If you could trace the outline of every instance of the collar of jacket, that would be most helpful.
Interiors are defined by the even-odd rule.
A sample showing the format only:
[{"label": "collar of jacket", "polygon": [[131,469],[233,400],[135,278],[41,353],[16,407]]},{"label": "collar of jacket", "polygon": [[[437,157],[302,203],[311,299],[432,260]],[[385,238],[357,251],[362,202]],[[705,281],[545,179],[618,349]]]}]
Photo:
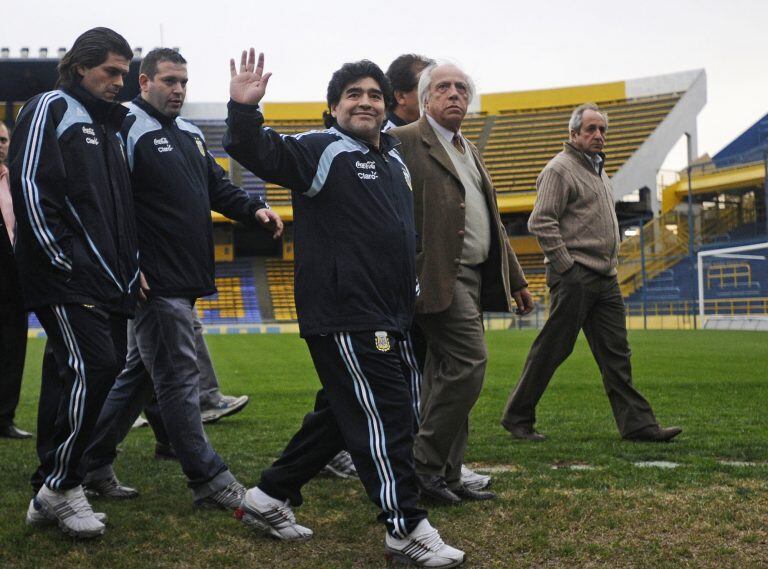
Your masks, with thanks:
[{"label": "collar of jacket", "polygon": [[139,95],[133,99],[132,103],[146,112],[152,117],[159,121],[163,126],[170,126],[176,123],[176,117],[170,117],[162,113],[152,105],[141,97],[141,95]]},{"label": "collar of jacket", "polygon": [[119,130],[128,111],[123,105],[117,102],[110,102],[99,99],[95,97],[78,83],[64,88],[65,92],[79,101],[86,109],[93,119],[102,124],[110,124],[115,130]]},{"label": "collar of jacket", "polygon": [[[422,141],[429,147],[428,153],[460,183],[461,183],[460,177],[453,164],[453,162],[437,137],[439,136],[435,131],[425,115],[422,115],[417,123]],[[471,147],[466,148],[476,157],[474,151]]]},{"label": "collar of jacket", "polygon": [[[583,152],[570,142],[565,142],[563,146],[566,153],[573,156],[589,169],[591,172],[596,173],[593,165],[587,158]],[[604,153],[600,152],[596,153],[603,159],[601,171],[605,171],[605,165],[606,157]]]},{"label": "collar of jacket", "polygon": [[393,112],[389,111],[391,112],[387,112],[387,120],[388,120],[397,127],[407,125],[408,123]]},{"label": "collar of jacket", "polygon": [[332,127],[347,136],[363,144],[373,151],[383,155],[400,145],[400,141],[394,136],[388,133],[382,132],[380,134],[380,142],[378,150],[368,142],[343,129],[338,123],[334,123]]}]

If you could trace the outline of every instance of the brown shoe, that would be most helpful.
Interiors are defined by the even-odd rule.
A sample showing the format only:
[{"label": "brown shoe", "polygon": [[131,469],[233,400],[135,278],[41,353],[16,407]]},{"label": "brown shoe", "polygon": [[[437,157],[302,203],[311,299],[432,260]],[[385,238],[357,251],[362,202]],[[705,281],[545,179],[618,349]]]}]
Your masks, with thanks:
[{"label": "brown shoe", "polygon": [[658,425],[650,425],[622,437],[626,440],[641,442],[666,442],[671,440],[682,432],[682,428],[676,426],[663,428]]},{"label": "brown shoe", "polygon": [[540,442],[546,440],[546,436],[536,431],[533,427],[525,425],[513,425],[509,430],[513,438],[532,441],[535,442]]}]

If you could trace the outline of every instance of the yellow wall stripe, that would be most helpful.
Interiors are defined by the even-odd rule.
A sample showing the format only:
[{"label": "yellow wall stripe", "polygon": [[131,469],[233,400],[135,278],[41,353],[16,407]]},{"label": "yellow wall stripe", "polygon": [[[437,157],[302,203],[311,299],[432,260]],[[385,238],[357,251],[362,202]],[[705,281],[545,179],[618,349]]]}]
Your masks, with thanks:
[{"label": "yellow wall stripe", "polygon": [[497,114],[503,110],[533,109],[551,107],[576,105],[587,102],[595,102],[615,100],[626,98],[626,85],[624,81],[590,85],[514,92],[494,93],[481,95],[481,111],[491,114]]},{"label": "yellow wall stripe", "polygon": [[300,102],[292,103],[274,102],[274,103],[264,103],[264,111],[265,121],[268,126],[269,121],[282,120],[304,120],[317,121],[321,120],[323,111],[327,110],[327,106],[325,102]]}]

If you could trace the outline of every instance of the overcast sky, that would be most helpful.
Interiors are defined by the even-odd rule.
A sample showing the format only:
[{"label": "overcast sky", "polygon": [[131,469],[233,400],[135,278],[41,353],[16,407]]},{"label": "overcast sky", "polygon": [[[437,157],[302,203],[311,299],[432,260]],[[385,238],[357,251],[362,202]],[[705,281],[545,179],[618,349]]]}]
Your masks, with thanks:
[{"label": "overcast sky", "polygon": [[284,0],[266,1],[217,0],[180,3],[137,0],[122,2],[12,0],[4,5],[0,46],[9,46],[14,57],[24,45],[35,55],[39,47],[69,47],[80,32],[98,25],[111,27],[125,36],[133,47],[178,46],[189,62],[190,80],[188,102],[222,102],[228,98],[228,59],[250,44],[266,53],[266,69],[274,72],[266,101],[323,101],[329,75],[344,62],[368,57],[385,68],[394,57],[407,51],[456,60],[473,76],[481,93],[575,85],[629,79],[704,67],[708,77],[708,103],[699,118],[699,151],[713,154],[768,111],[768,82],[766,38],[768,0],[618,0],[594,3],[565,0],[477,0],[453,1],[419,0],[379,2]]}]

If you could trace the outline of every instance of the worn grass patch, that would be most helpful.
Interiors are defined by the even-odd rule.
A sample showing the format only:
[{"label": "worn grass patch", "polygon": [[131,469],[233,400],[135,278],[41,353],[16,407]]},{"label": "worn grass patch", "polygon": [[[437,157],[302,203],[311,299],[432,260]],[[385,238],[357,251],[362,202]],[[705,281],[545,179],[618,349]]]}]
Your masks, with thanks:
[{"label": "worn grass patch", "polygon": [[[467,551],[469,567],[759,567],[768,565],[768,351],[765,334],[730,332],[631,332],[635,381],[664,425],[679,424],[686,430],[674,443],[658,445],[621,442],[595,365],[583,339],[554,378],[538,409],[538,428],[550,437],[545,443],[512,442],[498,423],[504,403],[518,376],[534,333],[513,331],[489,333],[490,361],[486,387],[473,414],[468,463],[493,472],[496,502],[430,510],[430,519],[448,542]],[[306,504],[296,512],[300,521],[315,530],[315,538],[306,544],[286,545],[250,533],[225,513],[195,511],[178,464],[154,461],[151,431],[131,432],[115,465],[122,480],[142,491],[138,499],[126,502],[93,501],[99,510],[109,513],[108,533],[99,540],[78,543],[54,529],[28,529],[22,520],[31,494],[27,481],[36,463],[33,442],[0,440],[0,567],[139,567],[374,567],[383,565],[383,528],[375,520],[376,513],[357,481],[314,480],[305,489]],[[277,456],[313,403],[317,382],[304,344],[297,336],[209,336],[208,340],[225,393],[252,395],[251,405],[243,412],[206,429],[216,448],[244,484],[256,483],[259,472]],[[18,424],[34,431],[42,341],[31,341]],[[665,461],[680,464],[676,469],[638,468],[632,462]],[[590,470],[571,469],[572,465],[596,467]],[[722,461],[753,463],[735,467]]]}]

